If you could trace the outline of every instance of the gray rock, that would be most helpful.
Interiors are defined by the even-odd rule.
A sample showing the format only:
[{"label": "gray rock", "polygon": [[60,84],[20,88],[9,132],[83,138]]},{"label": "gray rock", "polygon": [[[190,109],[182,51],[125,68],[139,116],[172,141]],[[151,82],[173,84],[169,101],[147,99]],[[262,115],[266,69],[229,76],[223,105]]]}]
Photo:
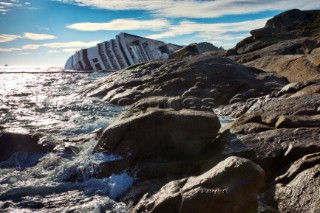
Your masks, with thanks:
[{"label": "gray rock", "polygon": [[19,133],[13,132],[4,131],[0,132],[0,161],[3,161],[8,159],[13,153],[18,152],[47,152],[53,149],[53,147],[49,144],[42,143],[44,144],[42,144],[40,139],[41,137],[40,135],[32,134]]},{"label": "gray rock", "polygon": [[317,46],[318,42],[317,40],[312,40],[308,39],[306,40],[302,43],[302,47],[305,53],[308,54],[312,52]]},{"label": "gray rock", "polygon": [[165,185],[157,192],[153,194],[146,194],[134,208],[131,212],[181,212],[185,213],[190,212],[237,212],[253,212],[257,210],[257,194],[263,185],[264,183],[264,172],[262,168],[250,161],[246,159],[235,157],[229,157],[205,173],[199,176],[173,181]]},{"label": "gray rock", "polygon": [[320,157],[319,153],[315,153],[310,155],[307,155],[295,162],[293,164],[288,170],[285,174],[276,179],[277,183],[275,187],[275,200],[277,204],[278,209],[282,212],[288,212],[297,213],[304,212],[309,213],[320,212],[320,195],[319,191],[320,187],[320,178],[319,174],[320,170]]},{"label": "gray rock", "polygon": [[278,120],[275,125],[276,128],[289,128],[308,127],[320,127],[320,115],[314,115],[312,116],[280,116]]},{"label": "gray rock", "polygon": [[[244,93],[243,95],[244,99],[260,96],[283,87],[287,82],[284,78],[280,78],[270,73],[266,73],[253,68],[249,68],[236,63],[230,59],[215,57],[212,51],[202,54],[188,57],[184,57],[163,62],[154,62],[126,69],[113,74],[104,79],[98,81],[87,88],[84,92],[85,95],[101,97],[106,101],[110,101],[115,104],[119,104],[119,100],[124,100],[119,105],[129,105],[144,98],[155,96],[178,97],[176,96],[190,97],[190,96],[202,99],[212,99],[215,105],[227,104],[233,96]],[[248,94],[247,92],[254,87],[255,93]]]},{"label": "gray rock", "polygon": [[319,140],[320,135],[319,114],[317,109],[320,104],[320,94],[313,94],[287,98],[283,97],[270,99],[259,107],[253,110],[248,114],[241,115],[235,122],[221,130],[221,134],[218,140],[214,142],[219,148],[220,145],[222,153],[227,154],[243,156],[258,163],[265,169],[269,178],[275,172],[283,166],[290,164],[291,162],[300,158],[306,154],[320,151],[320,145]]},{"label": "gray rock", "polygon": [[270,27],[264,27],[266,28],[262,28],[249,31],[251,32],[249,33],[256,39],[264,37],[271,36],[274,31],[274,28]]},{"label": "gray rock", "polygon": [[253,30],[251,32],[252,36],[240,41],[232,50],[228,52],[227,56],[243,64],[270,72],[275,72],[282,76],[286,77],[290,82],[305,81],[305,80],[320,79],[320,75],[319,70],[320,60],[317,52],[317,48],[319,44],[320,28],[319,24],[320,18],[320,14],[319,10],[307,11],[301,11],[296,9],[282,13],[267,21],[267,22],[264,28]]},{"label": "gray rock", "polygon": [[210,143],[215,137],[220,128],[220,124],[216,115],[212,112],[206,112],[184,109],[179,111],[175,111],[168,109],[162,109],[150,108],[145,112],[122,119],[117,120],[106,129],[95,148],[95,152],[106,152],[121,155],[125,157],[131,157],[145,161],[154,160],[158,158],[163,159],[181,159],[198,156]]}]

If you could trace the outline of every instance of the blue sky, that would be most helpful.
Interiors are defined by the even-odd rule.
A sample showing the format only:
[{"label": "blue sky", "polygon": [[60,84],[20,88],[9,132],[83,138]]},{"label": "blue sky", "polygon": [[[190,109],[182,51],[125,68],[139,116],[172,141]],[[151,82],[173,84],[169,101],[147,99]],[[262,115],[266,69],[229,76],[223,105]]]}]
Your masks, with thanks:
[{"label": "blue sky", "polygon": [[120,32],[125,32],[177,44],[183,45],[195,42],[207,41],[227,49],[232,47],[238,42],[249,35],[250,30],[263,27],[266,20],[286,10],[296,8],[303,10],[320,9],[320,0],[210,0],[90,0],[0,0],[0,65],[42,65],[63,66],[67,58],[77,50],[95,45],[96,43],[112,39]]}]

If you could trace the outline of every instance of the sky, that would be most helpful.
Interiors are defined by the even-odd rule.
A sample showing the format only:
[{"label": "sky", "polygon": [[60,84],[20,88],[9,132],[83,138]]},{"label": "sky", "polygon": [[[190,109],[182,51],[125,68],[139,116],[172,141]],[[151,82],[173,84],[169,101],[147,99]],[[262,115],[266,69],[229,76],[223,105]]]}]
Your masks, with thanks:
[{"label": "sky", "polygon": [[228,49],[234,47],[237,42],[250,35],[250,30],[263,27],[268,19],[286,10],[295,8],[305,10],[320,9],[320,0],[209,0],[73,0],[0,0],[0,65],[35,65],[64,66],[66,61],[76,50],[93,46],[100,42],[112,39],[121,32],[125,32],[170,43],[185,45],[195,42],[210,42],[216,46]]}]

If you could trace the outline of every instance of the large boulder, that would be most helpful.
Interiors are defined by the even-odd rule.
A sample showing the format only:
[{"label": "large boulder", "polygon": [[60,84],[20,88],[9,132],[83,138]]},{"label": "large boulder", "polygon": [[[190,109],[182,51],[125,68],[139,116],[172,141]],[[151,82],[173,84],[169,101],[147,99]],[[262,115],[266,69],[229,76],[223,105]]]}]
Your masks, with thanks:
[{"label": "large boulder", "polygon": [[149,108],[145,112],[121,119],[121,117],[107,128],[101,137],[94,151],[97,152],[105,152],[117,154],[123,156],[147,161],[151,159],[183,159],[198,156],[215,138],[220,128],[220,124],[216,115],[212,112],[206,112],[187,109],[183,109],[179,111],[168,109]]},{"label": "large boulder", "polygon": [[235,157],[229,157],[202,175],[183,179],[170,182],[164,186],[156,193],[146,194],[132,210],[132,212],[179,212],[183,213],[192,212],[222,212],[234,213],[247,212],[257,212],[257,195],[264,183],[264,172],[261,167],[246,159]]},{"label": "large boulder", "polygon": [[266,27],[270,27],[277,30],[279,32],[284,29],[288,29],[289,27],[296,26],[296,27],[304,23],[307,18],[308,14],[307,12],[299,10],[300,9],[293,9],[284,12],[278,15],[267,21],[266,26]]},{"label": "large boulder", "polygon": [[211,52],[174,59],[162,62],[153,62],[125,69],[111,75],[104,79],[99,80],[95,82],[84,91],[84,95],[100,97],[107,101],[119,105],[129,105],[141,99],[153,96],[159,96],[174,97],[178,96],[189,97],[194,97],[202,99],[211,99],[215,105],[227,104],[234,96],[240,95],[243,100],[253,97],[257,97],[278,89],[288,83],[286,79],[277,77],[271,73],[266,73],[257,69],[243,66],[229,59],[216,57]]},{"label": "large boulder", "polygon": [[36,134],[11,132],[4,130],[0,133],[0,161],[3,161],[8,159],[13,153],[18,152],[46,152],[51,151],[53,147],[49,144],[45,143],[40,143],[42,142],[40,139],[41,136]]}]

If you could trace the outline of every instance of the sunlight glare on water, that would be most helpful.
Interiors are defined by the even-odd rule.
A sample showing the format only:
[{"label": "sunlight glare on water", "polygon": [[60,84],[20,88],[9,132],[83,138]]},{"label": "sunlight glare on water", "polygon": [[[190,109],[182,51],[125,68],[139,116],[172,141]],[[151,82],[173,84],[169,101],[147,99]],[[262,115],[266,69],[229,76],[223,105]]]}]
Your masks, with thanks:
[{"label": "sunlight glare on water", "polygon": [[[99,99],[86,97],[79,95],[80,89],[95,80],[106,75],[108,75],[104,73],[38,73],[11,73],[9,74],[0,74],[0,125],[7,127],[21,127],[54,133],[61,132],[67,134],[73,134],[73,129],[76,134],[80,134],[79,129],[83,129],[83,133],[94,130],[93,127],[96,121],[101,124],[100,128],[105,128],[108,120],[112,119],[117,112],[121,111],[121,108],[106,104]],[[39,71],[37,66],[33,70]],[[32,71],[28,66],[28,72]],[[88,131],[85,129],[88,125]],[[60,68],[55,69],[60,71]],[[11,67],[10,73],[13,69]]]},{"label": "sunlight glare on water", "polygon": [[[114,175],[101,179],[95,179],[90,176],[100,168],[98,163],[120,159],[120,156],[109,156],[99,153],[92,155],[92,150],[97,142],[94,138],[86,142],[77,143],[67,141],[75,137],[81,137],[93,131],[106,128],[113,118],[120,112],[123,108],[103,102],[100,98],[88,97],[81,95],[82,88],[95,80],[108,75],[104,73],[62,73],[61,68],[45,67],[0,67],[0,129],[4,127],[7,131],[26,134],[35,132],[44,135],[41,140],[53,140],[56,145],[53,151],[49,153],[30,153],[16,152],[7,160],[0,162],[0,209],[5,208],[5,212],[51,212],[66,212],[70,211],[81,212],[126,212],[126,206],[122,203],[118,203],[113,200],[132,185],[134,179],[125,173]],[[71,176],[77,174],[76,182],[69,181]],[[79,151],[73,152],[66,152],[66,147]]]}]

